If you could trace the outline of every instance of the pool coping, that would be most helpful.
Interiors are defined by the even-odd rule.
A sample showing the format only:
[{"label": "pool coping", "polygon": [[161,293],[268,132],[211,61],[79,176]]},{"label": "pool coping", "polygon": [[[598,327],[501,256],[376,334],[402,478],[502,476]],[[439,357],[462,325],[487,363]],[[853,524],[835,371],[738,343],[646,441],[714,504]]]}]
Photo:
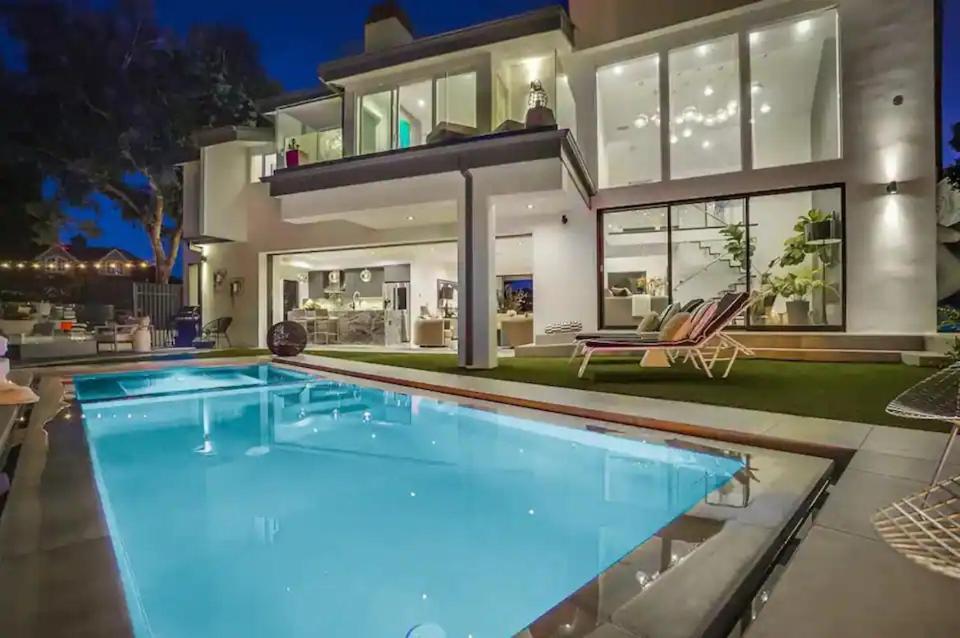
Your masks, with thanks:
[{"label": "pool coping", "polygon": [[[60,410],[48,420],[41,417],[31,420],[30,428],[34,433],[32,454],[39,452],[36,448],[40,439],[37,435],[40,430],[49,437],[50,450],[55,450],[63,443],[72,446],[71,453],[85,456],[85,463],[78,463],[79,475],[60,485],[61,491],[59,498],[64,498],[62,487],[72,488],[74,492],[69,499],[84,503],[88,506],[83,515],[88,519],[92,516],[98,519],[91,525],[89,521],[84,528],[89,532],[74,541],[80,543],[95,541],[111,543],[90,461],[90,453],[80,416],[75,401],[70,409]],[[762,559],[755,562],[749,573],[742,576],[736,589],[706,627],[696,633],[685,633],[676,635],[726,636],[730,626],[737,622],[744,604],[748,603],[756,587],[762,581],[795,533],[800,522],[805,520],[814,504],[821,498],[828,482],[827,472],[825,470],[812,485],[807,485],[798,508],[794,508],[791,515],[762,546]],[[612,613],[609,618],[596,618],[604,624],[599,625],[589,633],[573,633],[567,628],[556,634],[543,634],[544,628],[551,625],[567,627],[569,623],[565,622],[572,608],[582,611],[592,605],[586,601],[590,588],[597,589],[603,579],[616,570],[631,569],[631,561],[654,541],[652,537],[617,563],[562,601],[525,630],[519,633],[518,637],[528,638],[533,635],[581,636],[592,635],[593,631],[603,631],[600,627],[608,625],[617,627],[618,635],[630,637],[642,635],[631,632],[629,619],[620,618],[619,623]],[[92,578],[97,583],[103,579],[112,580],[113,588],[108,587],[96,590],[102,597],[94,601],[89,601],[85,610],[95,625],[105,623],[112,628],[110,635],[133,635],[126,606],[120,574],[112,550],[108,561],[101,557],[93,567],[96,571]],[[472,402],[497,403],[524,411],[529,410],[559,414],[556,410],[545,410],[537,406],[538,402],[530,401],[525,405],[513,405],[507,402],[494,401],[484,398],[487,393],[477,393],[473,396],[444,389],[437,390],[430,387],[416,387],[411,384],[370,378],[365,380],[369,383],[385,383],[392,386],[403,385],[434,394],[458,396]],[[567,413],[563,416],[579,419],[590,419],[628,426],[628,430],[610,433],[633,436],[637,434],[636,427],[649,428],[645,425],[639,425],[644,419],[622,415],[627,421],[618,421],[604,418],[608,413],[587,411],[580,414]],[[36,605],[41,601],[45,604],[50,602],[49,597],[59,598],[64,597],[68,591],[36,591],[36,599],[25,605],[19,605],[12,611],[19,612],[19,622],[30,624],[31,618],[23,618],[22,610],[36,609]],[[26,555],[15,547],[11,550],[6,528],[8,521],[4,520],[0,525],[0,562],[12,557],[18,559]],[[44,534],[39,529],[37,534],[35,551],[44,553],[59,550],[62,546],[42,547]],[[681,564],[665,573],[663,580],[671,578],[683,580],[682,575],[674,578],[674,574],[691,573]],[[9,580],[11,570],[5,569],[0,575],[0,596],[10,588],[2,581]],[[692,436],[700,439],[705,438],[682,430],[664,430],[669,433],[681,435],[685,439]],[[339,376],[360,377],[341,370],[314,370]],[[42,396],[45,407],[42,413],[49,413],[52,409],[50,395]],[[74,581],[74,587],[82,587],[81,583],[91,579],[89,570],[84,572],[82,580]],[[48,376],[62,383],[67,376],[57,373]],[[233,365],[222,360],[216,361],[211,360],[204,365]],[[744,445],[754,447],[752,443],[743,444],[733,441],[735,448]],[[91,494],[96,505],[94,511],[90,511]],[[116,617],[119,612],[126,621],[126,625]],[[275,364],[290,364],[285,360],[275,360]],[[45,509],[43,503],[36,503],[41,512]],[[538,628],[536,635],[529,631],[534,627]],[[149,365],[149,369],[168,366]],[[128,366],[123,366],[118,371],[129,370]],[[638,592],[633,598],[641,598]],[[57,635],[48,632],[42,635]],[[44,500],[41,492],[39,501]],[[58,617],[54,613],[53,622]],[[59,396],[55,400],[59,405]],[[251,362],[248,357],[244,362]],[[176,365],[183,365],[179,360]],[[15,481],[15,488],[20,486]],[[82,433],[76,437],[77,431]],[[301,368],[310,366],[295,366]],[[427,386],[434,384],[421,384]]]}]

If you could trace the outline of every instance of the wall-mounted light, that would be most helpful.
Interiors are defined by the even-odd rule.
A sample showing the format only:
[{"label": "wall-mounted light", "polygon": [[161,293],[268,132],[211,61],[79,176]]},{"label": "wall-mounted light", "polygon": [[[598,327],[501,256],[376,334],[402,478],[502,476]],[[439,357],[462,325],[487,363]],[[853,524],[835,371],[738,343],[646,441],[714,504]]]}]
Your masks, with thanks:
[{"label": "wall-mounted light", "polygon": [[897,181],[890,181],[886,186],[886,193],[889,195],[894,195],[899,194],[899,185]]}]

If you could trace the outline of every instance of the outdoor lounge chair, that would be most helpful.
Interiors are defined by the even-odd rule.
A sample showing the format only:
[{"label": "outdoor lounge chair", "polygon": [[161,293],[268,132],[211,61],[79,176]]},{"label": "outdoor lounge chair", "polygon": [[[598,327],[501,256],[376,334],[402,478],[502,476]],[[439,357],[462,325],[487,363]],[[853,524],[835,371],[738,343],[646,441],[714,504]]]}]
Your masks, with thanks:
[{"label": "outdoor lounge chair", "polygon": [[220,347],[221,338],[225,339],[228,347],[232,347],[228,332],[233,320],[233,317],[220,317],[204,325],[201,332],[204,339],[214,338],[216,348]]},{"label": "outdoor lounge chair", "polygon": [[718,362],[728,362],[722,378],[728,376],[738,356],[742,354],[752,356],[753,352],[737,340],[722,331],[752,303],[752,298],[748,293],[727,294],[719,301],[706,304],[694,313],[680,332],[680,336],[672,340],[640,341],[618,341],[588,340],[582,345],[584,359],[577,376],[582,378],[594,354],[644,354],[645,360],[656,353],[663,355],[668,363],[677,361],[683,354],[682,363],[690,362],[710,378],[714,378],[713,369]]}]

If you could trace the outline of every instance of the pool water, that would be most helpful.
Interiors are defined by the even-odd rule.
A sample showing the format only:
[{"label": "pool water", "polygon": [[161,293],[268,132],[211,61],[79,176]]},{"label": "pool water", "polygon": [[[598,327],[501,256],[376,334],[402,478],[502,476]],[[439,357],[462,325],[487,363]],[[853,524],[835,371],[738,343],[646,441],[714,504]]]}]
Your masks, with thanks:
[{"label": "pool water", "polygon": [[[738,460],[528,420],[417,396],[312,377],[298,384],[262,385],[234,394],[196,392],[153,401],[84,402],[83,417],[136,636],[190,637],[194,636],[368,638],[503,638],[512,636],[725,483],[742,467]],[[110,381],[124,388],[142,387],[136,373]],[[194,382],[210,370],[190,370],[191,387],[208,387]]]},{"label": "pool water", "polygon": [[131,373],[92,375],[80,375],[74,378],[77,397],[82,401],[103,401],[136,397],[159,396],[204,390],[236,389],[293,382],[301,382],[311,379],[310,375],[266,365],[252,365],[240,367],[180,367]]}]

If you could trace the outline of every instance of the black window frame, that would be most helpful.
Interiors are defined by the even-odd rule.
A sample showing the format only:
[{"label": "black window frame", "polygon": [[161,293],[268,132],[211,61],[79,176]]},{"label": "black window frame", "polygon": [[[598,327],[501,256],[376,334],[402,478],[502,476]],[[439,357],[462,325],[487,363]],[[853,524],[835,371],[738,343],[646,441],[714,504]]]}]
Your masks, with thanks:
[{"label": "black window frame", "polygon": [[[605,214],[634,210],[667,209],[667,288],[668,302],[673,303],[674,274],[673,269],[673,208],[682,205],[739,199],[744,202],[744,221],[748,246],[750,239],[750,217],[751,199],[761,197],[826,190],[839,190],[841,203],[840,209],[841,237],[841,321],[839,325],[752,325],[748,312],[744,325],[731,329],[755,332],[847,332],[848,302],[847,202],[846,184],[841,182],[712,196],[655,202],[598,209],[596,219],[597,263],[597,324],[600,330],[633,329],[637,326],[606,326],[604,319],[604,297],[605,251],[604,218]],[[747,292],[753,292],[753,277],[747,276]],[[748,254],[747,271],[749,275],[751,264],[751,258]]]}]

